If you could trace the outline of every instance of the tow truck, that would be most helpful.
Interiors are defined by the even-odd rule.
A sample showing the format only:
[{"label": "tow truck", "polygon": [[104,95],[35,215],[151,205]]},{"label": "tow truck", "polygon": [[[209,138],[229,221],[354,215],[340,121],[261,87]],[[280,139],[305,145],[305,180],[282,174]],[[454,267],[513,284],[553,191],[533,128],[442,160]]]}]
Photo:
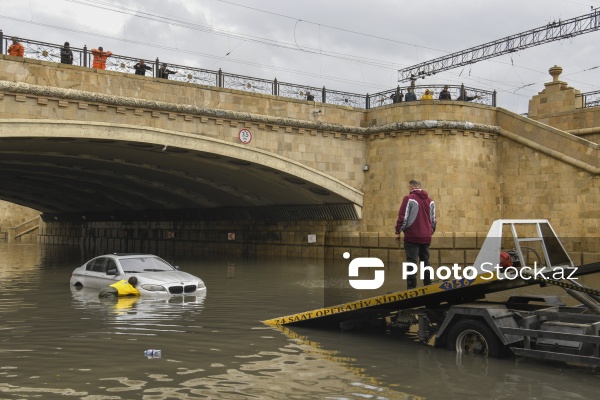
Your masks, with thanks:
[{"label": "tow truck", "polygon": [[[497,358],[512,354],[544,360],[549,360],[592,367],[600,367],[600,290],[578,284],[578,277],[600,272],[600,262],[581,265],[576,267],[547,219],[502,219],[494,221],[472,266],[477,273],[473,276],[446,280],[418,288],[394,292],[263,321],[266,325],[291,327],[300,326],[349,330],[367,327],[384,329],[404,334],[415,331],[419,341],[461,353],[470,353]],[[531,285],[562,287],[578,304],[568,306],[556,295],[531,295],[511,294],[506,301],[485,300],[488,294],[524,287]],[[499,268],[501,252],[512,247],[508,252],[512,265]]]}]

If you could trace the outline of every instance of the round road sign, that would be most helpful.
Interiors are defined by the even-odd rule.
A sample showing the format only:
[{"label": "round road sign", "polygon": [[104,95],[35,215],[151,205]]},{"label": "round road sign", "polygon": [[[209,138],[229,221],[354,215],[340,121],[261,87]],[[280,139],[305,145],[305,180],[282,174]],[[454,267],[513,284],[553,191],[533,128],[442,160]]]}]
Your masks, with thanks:
[{"label": "round road sign", "polygon": [[245,128],[239,131],[238,137],[241,143],[246,144],[250,143],[250,142],[252,139],[252,133],[247,129]]}]

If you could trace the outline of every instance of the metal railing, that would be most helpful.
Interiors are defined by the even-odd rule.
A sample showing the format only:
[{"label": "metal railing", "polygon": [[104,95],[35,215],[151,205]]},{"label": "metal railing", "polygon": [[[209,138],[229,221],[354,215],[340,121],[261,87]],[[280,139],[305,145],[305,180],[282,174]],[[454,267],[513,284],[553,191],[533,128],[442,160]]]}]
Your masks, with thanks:
[{"label": "metal railing", "polygon": [[426,91],[429,90],[432,96],[433,100],[440,100],[440,93],[446,86],[450,96],[450,100],[459,100],[492,106],[496,106],[496,91],[489,91],[481,89],[468,87],[461,85],[417,85],[415,86],[405,86],[396,88],[373,94],[368,96],[369,106],[366,108],[373,108],[394,103],[404,102],[409,89],[412,89],[417,100],[421,100]]},{"label": "metal railing", "polygon": [[[600,106],[600,91],[591,91],[593,92],[588,92],[582,93],[577,95],[576,98],[582,98],[581,102],[581,106],[577,108],[582,108],[595,107]],[[575,104],[579,104],[578,102]]]},{"label": "metal railing", "polygon": [[[207,70],[199,68],[173,64],[167,64],[167,69],[175,73],[170,74],[168,79],[171,80],[183,82],[203,85],[216,87],[220,87],[222,71],[217,71]],[[160,68],[160,64],[158,58],[154,64],[156,68]]]},{"label": "metal railing", "polygon": [[[128,73],[135,73],[134,67],[141,59],[116,54],[112,54],[106,61],[106,70]],[[152,69],[146,71],[145,75],[155,77],[155,72],[157,71],[157,67],[154,61],[144,59],[144,63]],[[93,66],[93,56],[90,51],[85,55],[88,57],[87,62],[87,66]]]},{"label": "metal railing", "polygon": [[[368,109],[387,105],[400,101],[393,101],[399,99],[403,100],[410,86],[399,87],[372,94],[359,94],[284,82],[280,82],[276,79],[270,80],[228,73],[224,72],[220,69],[216,71],[175,64],[167,64],[167,69],[175,73],[169,75],[170,80],[277,96],[288,98]],[[25,57],[60,63],[61,59],[61,45],[4,35],[0,29],[0,53],[5,55],[12,39],[17,39],[25,47]],[[490,91],[458,85],[447,85],[452,100],[465,100],[470,102],[492,106],[496,106],[496,91]],[[116,54],[112,54],[106,61],[106,70],[128,73],[134,73],[134,65],[139,62],[140,58]],[[91,67],[93,63],[92,51],[85,46],[83,48],[69,47],[73,54],[73,65],[84,67]],[[438,100],[444,85],[420,85],[412,87],[417,99],[420,100],[427,89],[431,91],[434,100]],[[151,68],[146,72],[146,76],[157,77],[161,62],[158,58],[154,60],[144,59],[145,64]]]}]

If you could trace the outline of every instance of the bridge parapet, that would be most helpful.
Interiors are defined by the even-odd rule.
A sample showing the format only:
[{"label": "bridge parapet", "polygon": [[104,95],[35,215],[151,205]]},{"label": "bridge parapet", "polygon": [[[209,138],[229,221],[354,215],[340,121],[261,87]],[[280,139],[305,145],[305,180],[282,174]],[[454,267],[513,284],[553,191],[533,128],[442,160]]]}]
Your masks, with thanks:
[{"label": "bridge parapet", "polygon": [[[170,79],[182,82],[284,97],[301,100],[309,100],[318,103],[324,103],[368,109],[382,106],[399,101],[401,93],[407,93],[409,86],[399,87],[370,95],[329,89],[325,87],[314,87],[300,84],[281,82],[276,79],[271,80],[223,72],[221,68],[217,71],[175,64],[168,64],[171,74]],[[25,57],[57,63],[61,61],[61,45],[24,38],[17,38],[25,46]],[[476,103],[496,106],[496,92],[477,88],[453,85],[448,85],[452,99],[463,100],[469,99]],[[119,72],[132,73],[134,65],[142,58],[116,54],[113,53],[106,61],[107,70]],[[83,48],[74,47],[70,48],[73,53],[73,65],[81,67],[90,67],[92,63],[92,54],[84,44]],[[438,94],[442,89],[443,85],[415,86],[414,81],[410,88],[414,89],[417,99],[421,99],[427,88],[434,94],[434,99],[438,100]],[[158,77],[161,63],[158,57],[154,60],[144,59],[145,64],[150,67],[148,74],[152,77]],[[8,48],[8,44],[14,37],[4,35],[0,29],[0,55]]]}]

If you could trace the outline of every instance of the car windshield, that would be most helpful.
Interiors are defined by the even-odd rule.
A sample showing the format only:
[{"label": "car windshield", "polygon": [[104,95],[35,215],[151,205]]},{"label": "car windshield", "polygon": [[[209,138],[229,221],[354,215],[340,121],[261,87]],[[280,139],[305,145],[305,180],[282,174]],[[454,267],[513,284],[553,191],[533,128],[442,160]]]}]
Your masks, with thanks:
[{"label": "car windshield", "polygon": [[162,271],[172,271],[174,268],[170,265],[161,259],[156,257],[138,257],[134,258],[128,258],[119,260],[124,272],[127,273],[153,272]]}]

